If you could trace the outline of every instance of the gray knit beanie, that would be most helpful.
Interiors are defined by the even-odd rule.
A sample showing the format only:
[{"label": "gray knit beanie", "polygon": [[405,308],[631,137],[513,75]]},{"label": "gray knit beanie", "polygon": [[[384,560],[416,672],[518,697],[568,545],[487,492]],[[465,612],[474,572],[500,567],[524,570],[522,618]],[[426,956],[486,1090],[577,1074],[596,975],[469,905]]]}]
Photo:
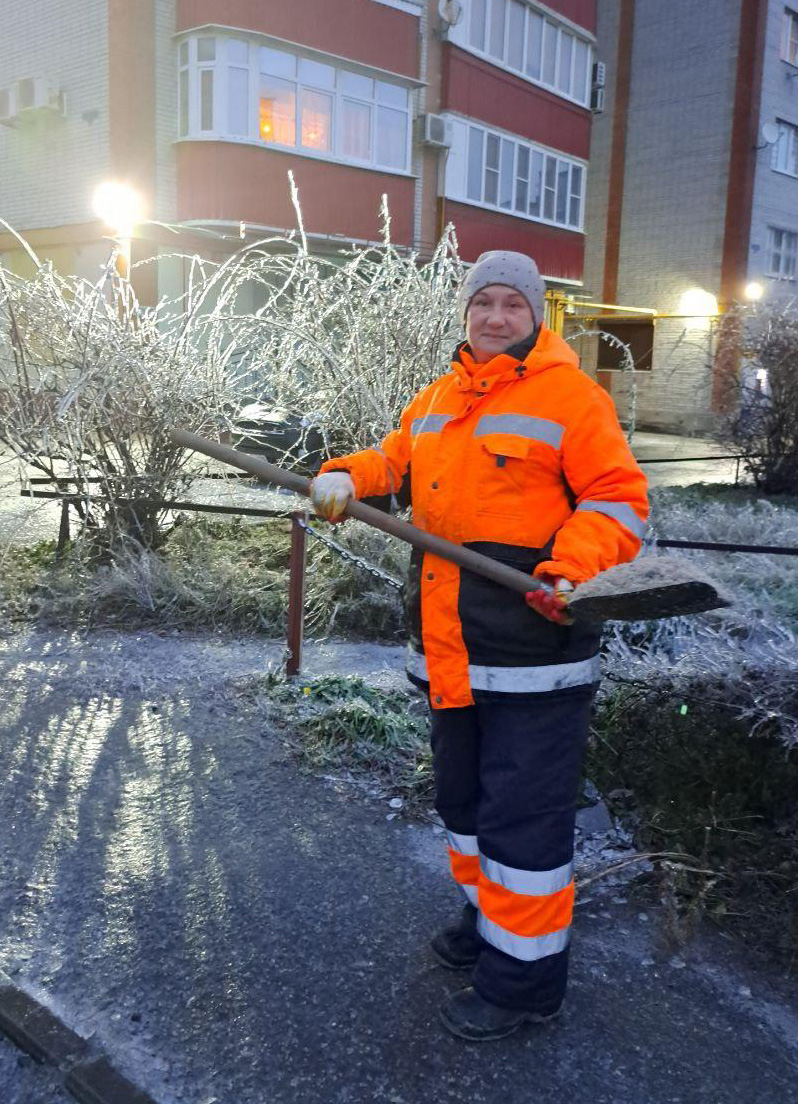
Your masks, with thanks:
[{"label": "gray knit beanie", "polygon": [[523,253],[508,251],[490,251],[480,255],[463,280],[459,288],[457,304],[461,321],[465,324],[468,307],[474,296],[485,287],[498,284],[513,288],[526,298],[532,310],[536,326],[542,324],[544,316],[545,283],[534,260]]}]

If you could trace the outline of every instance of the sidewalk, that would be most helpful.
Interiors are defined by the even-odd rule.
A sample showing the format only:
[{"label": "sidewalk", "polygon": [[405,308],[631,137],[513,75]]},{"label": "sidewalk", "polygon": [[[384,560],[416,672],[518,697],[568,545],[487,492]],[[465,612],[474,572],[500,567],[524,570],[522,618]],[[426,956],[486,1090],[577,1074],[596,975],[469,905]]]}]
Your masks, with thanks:
[{"label": "sidewalk", "polygon": [[[230,681],[263,668],[269,651],[256,643],[103,633],[95,637],[28,630],[0,638],[0,773],[0,965],[20,984],[44,993],[71,1026],[94,1037],[125,1074],[167,1104],[564,1104],[798,1104],[798,1013],[793,992],[774,970],[757,969],[721,939],[700,941],[680,953],[664,943],[658,908],[646,908],[617,886],[586,894],[577,910],[569,1002],[562,1020],[493,1045],[476,1046],[453,1039],[438,1025],[437,1007],[467,979],[434,965],[428,937],[459,910],[440,836],[433,827],[387,819],[388,801],[368,797],[340,780],[325,780],[300,772],[262,716]],[[394,679],[399,658],[395,649],[341,654],[331,648],[308,657],[317,670],[343,660],[349,671]]]},{"label": "sidewalk", "polygon": [[[702,458],[729,455],[729,449],[709,438],[691,437],[654,432],[635,432],[632,443],[632,450],[640,463],[652,487],[665,486],[687,486],[697,483],[735,483],[738,475],[737,460],[710,460],[688,461],[688,458]],[[667,460],[667,463],[648,463],[652,460]],[[745,472],[741,477],[745,480]]]}]

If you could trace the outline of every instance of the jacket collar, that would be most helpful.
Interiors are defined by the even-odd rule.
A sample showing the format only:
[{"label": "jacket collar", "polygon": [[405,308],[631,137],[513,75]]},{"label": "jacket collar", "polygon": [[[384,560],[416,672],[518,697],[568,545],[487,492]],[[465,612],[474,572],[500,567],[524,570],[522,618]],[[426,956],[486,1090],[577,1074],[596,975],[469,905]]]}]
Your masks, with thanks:
[{"label": "jacket collar", "polygon": [[558,364],[568,363],[578,367],[578,357],[562,338],[543,325],[521,343],[512,347],[483,364],[477,363],[468,342],[462,342],[455,350],[451,365],[457,388],[461,391],[474,391],[478,394],[486,393],[499,383],[505,383],[524,378]]}]

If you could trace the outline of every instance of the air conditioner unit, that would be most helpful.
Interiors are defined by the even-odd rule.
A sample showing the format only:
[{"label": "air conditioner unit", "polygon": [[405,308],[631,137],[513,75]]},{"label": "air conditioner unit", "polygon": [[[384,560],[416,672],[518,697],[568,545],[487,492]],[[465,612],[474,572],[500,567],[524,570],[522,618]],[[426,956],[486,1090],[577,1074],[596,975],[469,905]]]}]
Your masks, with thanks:
[{"label": "air conditioner unit", "polygon": [[605,89],[602,87],[594,87],[591,94],[591,111],[595,114],[600,114],[604,112],[605,108]]},{"label": "air conditioner unit", "polygon": [[606,84],[606,64],[602,62],[595,62],[593,66],[592,84],[594,88],[604,88]]},{"label": "air conditioner unit", "polygon": [[421,144],[438,148],[449,148],[452,143],[451,123],[443,116],[435,114],[425,114],[418,117],[416,124],[417,128],[417,141]]},{"label": "air conditioner unit", "polygon": [[14,91],[13,86],[0,87],[0,124],[8,126],[12,126],[15,116]]},{"label": "air conditioner unit", "polygon": [[65,100],[64,95],[53,87],[47,80],[40,78],[26,78],[17,81],[13,87],[15,113],[18,118],[23,118],[28,112],[51,112],[56,114],[63,115],[65,110]]}]

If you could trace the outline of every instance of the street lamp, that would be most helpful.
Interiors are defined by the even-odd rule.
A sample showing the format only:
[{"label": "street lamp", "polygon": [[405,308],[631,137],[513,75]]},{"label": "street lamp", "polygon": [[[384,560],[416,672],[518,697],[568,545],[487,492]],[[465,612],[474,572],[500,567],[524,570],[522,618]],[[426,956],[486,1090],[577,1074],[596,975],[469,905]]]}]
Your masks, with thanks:
[{"label": "street lamp", "polygon": [[763,285],[755,280],[747,284],[744,290],[744,297],[750,302],[758,302],[763,298],[765,289]]},{"label": "street lamp", "polygon": [[131,241],[135,226],[144,219],[144,203],[140,194],[129,185],[122,182],[106,181],[99,185],[95,190],[92,203],[94,212],[113,232],[117,248],[117,270],[121,278],[125,279],[129,277],[131,258]]},{"label": "street lamp", "polygon": [[697,287],[693,287],[684,292],[680,300],[680,313],[688,317],[703,318],[716,316],[718,312],[718,302],[716,297],[711,293]]}]

